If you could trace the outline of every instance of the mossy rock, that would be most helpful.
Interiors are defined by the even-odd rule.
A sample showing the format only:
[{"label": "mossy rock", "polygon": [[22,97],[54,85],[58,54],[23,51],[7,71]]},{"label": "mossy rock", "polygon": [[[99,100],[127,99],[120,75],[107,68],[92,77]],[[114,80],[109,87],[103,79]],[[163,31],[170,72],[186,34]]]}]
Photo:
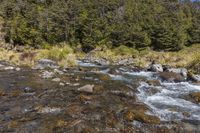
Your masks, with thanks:
[{"label": "mossy rock", "polygon": [[146,82],[150,85],[157,86],[161,86],[161,84],[159,80],[149,80]]},{"label": "mossy rock", "polygon": [[197,103],[200,103],[200,92],[193,92],[195,93],[191,93],[190,95],[193,100]]},{"label": "mossy rock", "polygon": [[144,123],[155,124],[160,124],[160,119],[157,117],[145,114],[146,113],[135,110],[129,110],[125,113],[124,117],[126,121],[132,121],[134,120],[139,121]]},{"label": "mossy rock", "polygon": [[111,77],[108,75],[104,75],[106,74],[102,75],[99,77],[100,80],[105,81],[111,80]]}]

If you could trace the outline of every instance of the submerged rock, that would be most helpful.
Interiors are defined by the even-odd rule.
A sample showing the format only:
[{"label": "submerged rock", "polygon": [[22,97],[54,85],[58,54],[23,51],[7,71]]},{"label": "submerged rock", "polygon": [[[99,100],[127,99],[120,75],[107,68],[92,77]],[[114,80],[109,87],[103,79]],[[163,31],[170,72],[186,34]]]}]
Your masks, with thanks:
[{"label": "submerged rock", "polygon": [[155,124],[160,124],[160,119],[157,117],[145,114],[146,113],[135,110],[129,110],[125,113],[124,118],[125,116],[125,120],[130,121],[135,121],[133,120],[139,121],[144,123]]},{"label": "submerged rock", "polygon": [[172,72],[162,72],[158,74],[158,76],[162,81],[173,82],[181,82],[185,81],[185,79],[182,75]]},{"label": "submerged rock", "polygon": [[92,93],[94,88],[94,85],[86,85],[77,89],[79,90],[77,91],[83,92]]}]

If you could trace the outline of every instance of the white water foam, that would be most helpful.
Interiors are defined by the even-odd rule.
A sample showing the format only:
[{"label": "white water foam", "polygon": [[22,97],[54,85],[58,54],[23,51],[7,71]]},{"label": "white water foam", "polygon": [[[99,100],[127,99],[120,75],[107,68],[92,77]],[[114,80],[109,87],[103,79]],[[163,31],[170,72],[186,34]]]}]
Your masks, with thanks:
[{"label": "white water foam", "polygon": [[125,74],[133,76],[139,76],[143,77],[152,78],[155,73],[153,72],[149,72],[141,71],[139,72],[124,72],[124,74]]},{"label": "white water foam", "polygon": [[[159,90],[161,90],[152,95],[149,94],[149,89],[152,89],[152,86],[150,86],[146,83],[142,82],[138,89],[140,93],[138,95],[138,99],[146,104],[152,108],[154,114],[158,115],[162,121],[163,120],[167,121],[178,120],[187,119],[192,120],[196,120],[200,121],[200,105],[198,104],[193,103],[182,98],[184,97],[192,92],[199,92],[200,90],[200,86],[189,84],[188,82],[178,83],[164,83],[159,87],[153,87]],[[187,112],[190,116],[186,116],[183,114]]]},{"label": "white water foam", "polygon": [[79,66],[86,67],[99,67],[99,66],[93,63],[89,63],[78,60],[77,62]]}]

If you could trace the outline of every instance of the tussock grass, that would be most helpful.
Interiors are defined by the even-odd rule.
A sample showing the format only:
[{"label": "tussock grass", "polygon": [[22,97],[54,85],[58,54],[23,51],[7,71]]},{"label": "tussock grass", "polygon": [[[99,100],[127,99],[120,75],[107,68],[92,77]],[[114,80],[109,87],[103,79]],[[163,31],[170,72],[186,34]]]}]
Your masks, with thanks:
[{"label": "tussock grass", "polygon": [[[192,69],[197,72],[200,73],[200,44],[197,44],[192,46],[184,48],[183,50],[176,52],[159,52],[148,49],[140,51],[134,50],[136,49],[125,47],[127,46],[121,46],[116,48],[110,49],[112,48],[103,48],[103,50],[99,50],[94,52],[92,56],[93,56],[97,58],[104,58],[112,62],[116,62],[118,60],[125,58],[134,58],[136,67],[137,66],[143,67],[147,67],[152,61],[156,61],[156,62],[164,65],[168,65],[174,67],[187,67],[188,69]],[[26,65],[33,66],[36,61],[40,59],[45,58],[51,59],[58,62],[58,64],[64,67],[67,66],[75,66],[77,62],[77,58],[83,58],[86,54],[78,50],[73,50],[76,48],[69,47],[71,46],[65,44],[65,45],[56,46],[45,48],[47,49],[32,50],[28,50],[22,53],[18,53],[13,51],[8,51],[4,49],[0,48],[0,60],[6,60],[18,65]]]},{"label": "tussock grass", "polygon": [[18,65],[22,65],[33,66],[37,60],[45,58],[54,60],[54,61],[58,62],[58,64],[64,67],[65,66],[75,66],[76,64],[76,59],[77,59],[76,55],[71,47],[67,45],[66,45],[62,47],[55,46],[47,49],[31,50],[27,50],[22,53],[14,52],[16,51],[9,51],[2,48],[0,50],[0,60],[3,60],[8,61],[14,64]]}]

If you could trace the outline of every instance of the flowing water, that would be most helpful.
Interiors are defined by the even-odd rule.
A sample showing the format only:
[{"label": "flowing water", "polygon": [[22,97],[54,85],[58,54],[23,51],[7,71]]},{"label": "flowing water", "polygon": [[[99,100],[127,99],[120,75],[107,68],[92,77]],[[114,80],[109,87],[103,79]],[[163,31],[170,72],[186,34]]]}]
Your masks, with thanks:
[{"label": "flowing water", "polygon": [[[6,132],[45,133],[84,132],[143,132],[147,133],[152,132],[200,132],[200,104],[194,102],[189,99],[188,95],[193,92],[200,92],[200,85],[196,85],[188,82],[173,83],[163,82],[157,85],[150,85],[146,82],[149,80],[158,80],[156,73],[141,71],[136,71],[129,67],[115,67],[111,66],[105,67],[100,66],[90,63],[79,62],[79,68],[73,68],[63,72],[65,74],[55,74],[54,78],[59,78],[62,80],[58,82],[53,82],[52,79],[44,79],[40,77],[44,71],[54,71],[52,70],[33,70],[29,68],[21,68],[21,71],[7,70],[0,70],[0,132]],[[157,117],[161,120],[160,124],[154,124],[142,118],[129,121],[124,117],[124,113],[132,109],[142,113],[144,109],[144,115]],[[94,84],[94,92],[91,93],[79,92],[78,88],[90,84]]]}]

